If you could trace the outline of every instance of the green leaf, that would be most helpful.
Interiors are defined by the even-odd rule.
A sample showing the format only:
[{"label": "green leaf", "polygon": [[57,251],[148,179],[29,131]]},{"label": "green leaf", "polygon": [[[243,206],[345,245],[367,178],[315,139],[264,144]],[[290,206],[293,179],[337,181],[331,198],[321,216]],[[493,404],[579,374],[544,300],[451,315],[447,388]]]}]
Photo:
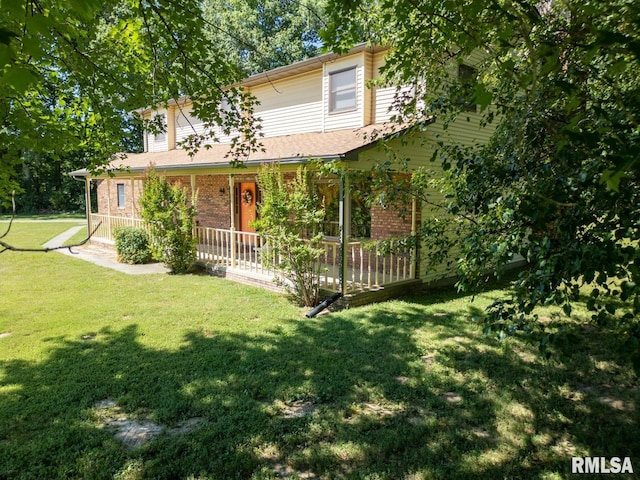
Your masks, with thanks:
[{"label": "green leaf", "polygon": [[481,111],[483,111],[490,106],[493,98],[493,93],[487,90],[485,84],[477,84],[475,88],[474,98],[476,104],[480,105]]},{"label": "green leaf", "polygon": [[6,68],[5,73],[1,80],[6,86],[17,92],[17,94],[21,95],[28,91],[38,80],[38,78],[31,69],[24,67],[17,66]]},{"label": "green leaf", "polygon": [[606,170],[602,173],[601,178],[601,183],[605,184],[608,189],[618,192],[619,190],[621,180],[625,177],[625,172],[621,169],[616,170]]},{"label": "green leaf", "polygon": [[7,46],[9,46],[10,42],[12,38],[17,38],[17,34],[14,32],[5,28],[6,27],[0,27],[0,44]]}]

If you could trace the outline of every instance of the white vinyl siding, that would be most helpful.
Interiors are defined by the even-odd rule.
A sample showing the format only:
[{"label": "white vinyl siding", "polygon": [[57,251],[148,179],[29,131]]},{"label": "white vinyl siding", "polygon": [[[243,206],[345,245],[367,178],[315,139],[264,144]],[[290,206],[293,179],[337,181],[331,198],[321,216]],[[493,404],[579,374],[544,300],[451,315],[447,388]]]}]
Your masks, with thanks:
[{"label": "white vinyl siding", "polygon": [[413,86],[405,86],[401,87],[386,87],[376,88],[375,93],[376,100],[373,123],[383,123],[390,122],[399,112],[397,100],[405,101],[409,99],[414,90]]},{"label": "white vinyl siding", "polygon": [[[389,122],[393,116],[397,114],[398,110],[394,106],[397,96],[402,96],[412,92],[412,86],[406,86],[401,87],[393,86],[381,86],[374,88],[374,101],[375,103],[372,123],[382,123]],[[379,77],[379,70],[384,64],[386,52],[379,52],[374,55],[373,62],[374,79]]]},{"label": "white vinyl siding", "polygon": [[[190,106],[185,106],[180,108],[176,108],[175,115],[176,144],[179,148],[180,143],[184,141],[189,135],[204,135],[207,131],[203,121],[193,115],[192,111]],[[213,132],[220,143],[230,143],[232,138],[239,135],[237,132],[232,132],[231,135],[225,135],[221,127],[215,127],[214,132]],[[203,144],[211,144],[216,143],[211,139],[207,139]]]},{"label": "white vinyl siding", "polygon": [[192,115],[191,108],[189,107],[183,107],[176,110],[175,120],[176,136],[176,143],[178,144],[184,141],[189,136],[195,134],[201,135],[200,134],[204,133],[204,125],[202,121],[196,117]]},{"label": "white vinyl siding", "polygon": [[394,101],[398,92],[397,87],[383,87],[379,88],[376,88],[375,94],[376,102],[374,117],[374,123],[382,123],[389,122],[394,115],[398,113],[394,106]]},{"label": "white vinyl siding", "polygon": [[[356,128],[364,126],[365,79],[364,55],[360,54],[341,59],[335,62],[325,64],[323,80],[324,113],[324,130],[328,131],[352,128]],[[331,111],[332,84],[331,79],[335,72],[348,71],[353,68],[355,75],[355,107],[342,110]],[[342,87],[346,87],[343,83]]]},{"label": "white vinyl siding", "polygon": [[[454,121],[449,124],[447,130],[443,129],[442,123],[438,122],[429,125],[426,131],[414,134],[398,139],[393,140],[388,144],[399,158],[409,158],[412,168],[424,168],[435,178],[442,176],[443,172],[440,161],[431,162],[431,158],[438,147],[438,142],[453,143],[466,146],[476,145],[486,143],[493,132],[493,126],[480,127],[481,114],[467,114],[463,113]],[[428,260],[425,256],[421,257],[418,273],[421,280],[425,282],[433,282],[446,278],[450,278],[456,274],[456,262],[459,251],[450,251],[447,260],[437,265],[428,265]],[[446,204],[446,200],[440,192],[431,187],[428,193],[430,203],[423,203],[421,210],[421,218],[443,217],[448,214],[442,209],[432,204]],[[351,168],[369,170],[375,161],[382,162],[388,159],[383,150],[373,148],[362,152],[359,156],[359,161],[350,164]]]},{"label": "white vinyl siding", "polygon": [[322,71],[318,71],[288,79],[281,80],[268,84],[252,88],[251,92],[260,102],[255,109],[255,116],[260,119],[263,135],[267,137],[321,131],[323,111],[322,106]]},{"label": "white vinyl siding", "polygon": [[[147,140],[148,150],[151,152],[168,151],[168,137],[167,132],[156,134],[151,132],[147,132]],[[166,126],[167,111],[163,109],[151,112],[150,118],[153,118],[157,116],[161,116]]]}]

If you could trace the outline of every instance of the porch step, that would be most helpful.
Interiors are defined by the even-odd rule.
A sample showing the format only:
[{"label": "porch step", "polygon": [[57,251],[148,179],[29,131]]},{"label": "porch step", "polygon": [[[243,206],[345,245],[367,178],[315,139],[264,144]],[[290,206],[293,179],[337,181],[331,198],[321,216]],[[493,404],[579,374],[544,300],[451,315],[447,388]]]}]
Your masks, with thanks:
[{"label": "porch step", "polygon": [[[408,280],[378,287],[373,289],[349,293],[340,299],[337,303],[344,308],[350,308],[385,301],[394,298],[410,295],[416,293],[424,288],[424,283],[420,280]],[[330,296],[332,292],[321,288],[321,299]]]},{"label": "porch step", "polygon": [[276,292],[281,293],[285,291],[283,287],[275,283],[271,277],[253,272],[247,272],[247,271],[234,269],[217,265],[203,264],[199,262],[206,270],[210,275],[231,280],[236,282],[259,287]]}]

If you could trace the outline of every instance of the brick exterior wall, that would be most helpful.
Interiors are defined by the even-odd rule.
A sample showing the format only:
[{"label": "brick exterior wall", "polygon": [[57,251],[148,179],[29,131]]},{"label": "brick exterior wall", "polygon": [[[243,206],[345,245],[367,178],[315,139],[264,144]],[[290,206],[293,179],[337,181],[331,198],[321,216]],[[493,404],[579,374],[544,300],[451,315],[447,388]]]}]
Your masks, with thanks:
[{"label": "brick exterior wall", "polygon": [[[394,237],[399,237],[407,235],[411,233],[411,227],[412,223],[410,206],[403,219],[399,214],[399,206],[390,205],[386,209],[379,205],[374,205],[371,209],[371,238],[377,240]],[[418,224],[420,212],[418,208],[416,215],[418,216],[417,220]]]},{"label": "brick exterior wall", "polygon": [[[227,229],[231,227],[230,212],[231,205],[230,196],[233,192],[229,192],[229,178],[227,174],[219,175],[196,175],[195,180],[195,186],[198,193],[198,213],[196,220],[198,225],[204,227]],[[142,179],[134,179],[133,184],[130,178],[113,178],[108,180],[97,180],[98,213],[103,214],[109,213],[114,216],[141,217],[139,200],[143,187]],[[411,215],[410,208],[404,219],[399,216],[398,206],[391,205],[386,208],[374,204],[371,209],[371,239],[375,240],[406,235],[411,233]],[[191,177],[187,175],[167,177],[172,183],[186,187],[191,195]],[[256,182],[256,174],[235,174],[233,183],[248,182]],[[118,184],[124,184],[125,200],[124,208],[118,208],[117,189]],[[295,173],[290,172],[285,174],[285,179],[289,180],[294,177]],[[419,224],[420,209],[418,207],[417,212]]]},{"label": "brick exterior wall", "polygon": [[[375,240],[405,236],[411,233],[412,218],[411,217],[411,205],[403,205],[399,203],[397,204],[391,204],[384,208],[380,205],[373,205],[371,209],[371,238]],[[394,178],[402,185],[406,185],[406,182],[410,181],[410,175],[404,173],[400,174],[395,174]],[[416,226],[420,223],[420,210],[419,206],[416,210]],[[404,213],[404,218],[399,214]]]},{"label": "brick exterior wall", "polygon": [[[219,175],[195,175],[195,187],[198,193],[198,214],[196,218],[197,225],[205,227],[227,229],[231,226],[230,210],[231,206],[231,196],[234,192],[229,192],[229,178],[227,174]],[[112,216],[141,217],[139,201],[143,188],[143,179],[134,179],[133,186],[130,178],[116,178],[96,180],[98,203],[98,214],[111,214]],[[191,195],[191,178],[188,174],[183,176],[168,176],[167,178],[171,183],[187,188],[188,195]],[[117,202],[117,184],[123,184],[125,192],[125,203],[124,208],[119,208]],[[234,175],[234,183],[247,182],[255,182],[257,177],[253,174]]]},{"label": "brick exterior wall", "polygon": [[[141,179],[134,179],[132,184],[131,178],[114,178],[107,180],[96,180],[98,209],[97,213],[102,214],[109,214],[113,216],[140,217],[139,199],[143,186]],[[124,185],[124,205],[121,207],[118,206],[118,184]]]},{"label": "brick exterior wall", "polygon": [[197,175],[195,183],[196,189],[198,193],[198,213],[196,220],[198,226],[213,228],[229,229],[231,225],[230,218],[230,209],[231,207],[228,175]]}]

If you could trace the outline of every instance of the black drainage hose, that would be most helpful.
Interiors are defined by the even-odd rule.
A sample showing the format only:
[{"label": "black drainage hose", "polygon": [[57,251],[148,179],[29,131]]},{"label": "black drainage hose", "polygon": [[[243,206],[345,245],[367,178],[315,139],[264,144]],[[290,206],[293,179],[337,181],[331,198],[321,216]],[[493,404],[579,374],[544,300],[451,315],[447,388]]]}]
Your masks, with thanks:
[{"label": "black drainage hose", "polygon": [[326,308],[336,301],[342,296],[342,292],[337,292],[328,299],[322,302],[318,305],[312,310],[305,315],[308,318],[312,318],[314,317]]}]

